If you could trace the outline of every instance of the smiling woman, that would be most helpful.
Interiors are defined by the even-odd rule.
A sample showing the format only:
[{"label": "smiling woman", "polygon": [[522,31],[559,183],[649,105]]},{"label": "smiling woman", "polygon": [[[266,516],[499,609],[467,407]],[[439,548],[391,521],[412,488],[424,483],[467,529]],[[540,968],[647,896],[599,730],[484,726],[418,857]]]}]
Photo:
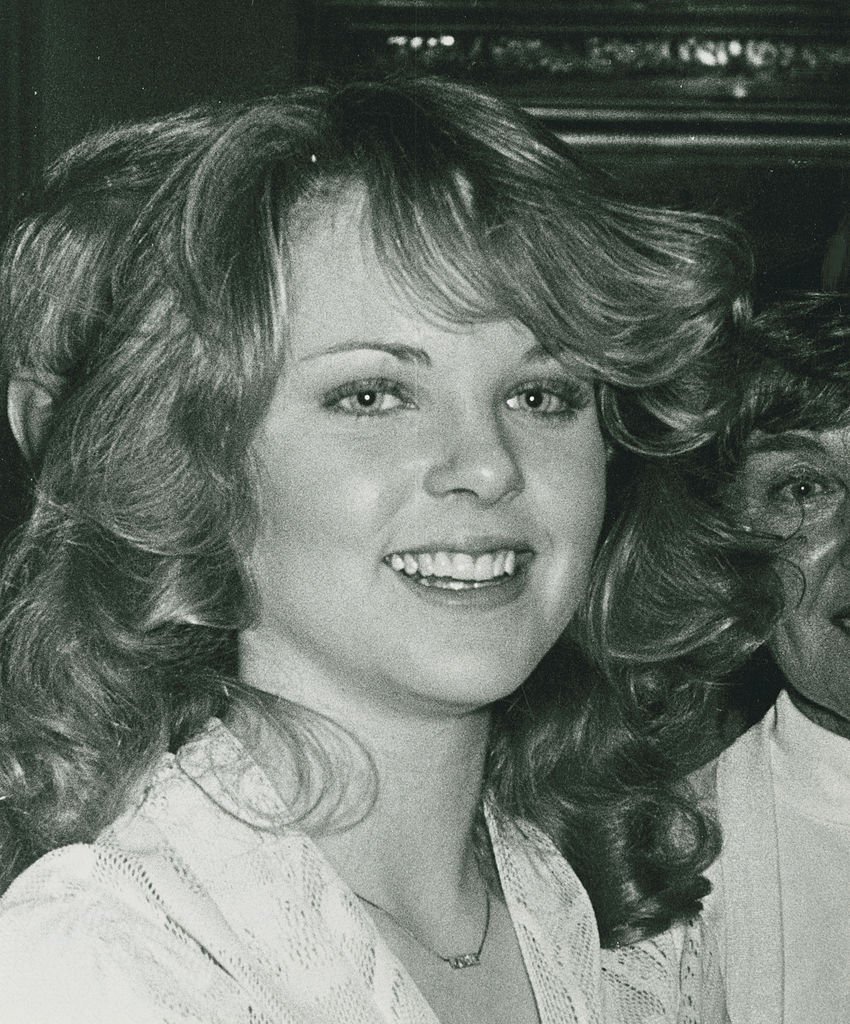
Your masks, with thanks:
[{"label": "smiling woman", "polygon": [[[526,326],[504,319],[476,323],[428,322],[397,294],[362,235],[365,198],[358,194],[340,200],[332,218],[320,217],[289,243],[292,262],[287,360],[255,444],[263,471],[259,488],[261,526],[250,562],[259,597],[260,616],[242,636],[243,649],[272,681],[265,686],[288,692],[297,678],[299,703],[328,700],[331,687],[341,689],[334,702],[401,706],[424,697],[471,709],[509,695],[555,642],[583,595],[602,520],[606,456],[590,388],[539,346]],[[325,652],[327,622],[334,621],[335,643]]]},{"label": "smiling woman", "polygon": [[[850,953],[846,892],[850,889],[850,543],[850,304],[845,296],[807,296],[778,305],[758,318],[744,340],[723,446],[727,477],[719,496],[762,556],[763,603],[776,609],[767,647],[782,676],[783,691],[764,717],[702,773],[724,829],[723,854],[711,870],[713,889],[707,909],[708,922],[720,937],[722,995],[728,1009],[710,1020],[762,1024],[820,1022],[835,1024],[845,1020],[850,991],[846,966]],[[752,687],[761,658],[744,677]]]},{"label": "smiling woman", "polygon": [[731,421],[727,457],[734,480],[726,493],[749,531],[777,554],[775,565],[783,592],[784,609],[772,633],[770,647],[796,701],[806,702],[806,713],[832,731],[849,736],[846,667],[849,654],[846,631],[850,602],[844,565],[850,505],[850,369],[846,356],[850,322],[846,299],[840,296],[811,296],[782,304],[764,314],[756,324],[741,374],[741,409]]},{"label": "smiling woman", "polygon": [[[636,568],[651,595],[660,576],[635,543],[621,484],[714,436],[703,378],[723,366],[728,334],[746,309],[747,254],[723,222],[623,204],[528,117],[464,86],[421,81],[306,90],[240,108],[200,110],[91,137],[57,163],[6,250],[2,278],[2,339],[11,421],[34,470],[33,515],[7,552],[0,631],[0,865],[11,885],[0,906],[0,1007],[4,1021],[104,1020],[487,1022],[688,1021],[698,997],[695,914],[716,836],[678,784],[668,719],[690,741],[704,699],[686,671],[675,716],[658,699],[663,673],[629,661],[605,678],[592,624],[607,621],[613,566]],[[653,638],[670,679],[704,636],[685,644],[660,618]]]}]

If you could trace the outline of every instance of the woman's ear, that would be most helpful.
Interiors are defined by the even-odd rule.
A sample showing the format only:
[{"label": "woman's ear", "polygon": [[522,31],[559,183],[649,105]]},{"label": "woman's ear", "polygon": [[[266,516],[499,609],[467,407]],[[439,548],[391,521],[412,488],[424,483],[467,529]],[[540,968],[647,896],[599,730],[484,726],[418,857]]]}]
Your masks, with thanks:
[{"label": "woman's ear", "polygon": [[7,413],[12,432],[23,456],[31,467],[36,466],[40,460],[49,429],[54,409],[54,396],[46,387],[31,378],[12,378],[8,384],[7,399]]}]

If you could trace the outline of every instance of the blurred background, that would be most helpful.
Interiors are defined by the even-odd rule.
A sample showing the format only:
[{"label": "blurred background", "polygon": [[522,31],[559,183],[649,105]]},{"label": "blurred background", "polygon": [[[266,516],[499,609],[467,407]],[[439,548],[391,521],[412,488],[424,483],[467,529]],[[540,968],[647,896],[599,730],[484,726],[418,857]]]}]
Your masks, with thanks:
[{"label": "blurred background", "polygon": [[[229,99],[271,93],[297,83],[400,70],[445,75],[486,86],[530,108],[587,156],[603,163],[635,199],[732,215],[752,233],[759,269],[757,298],[762,302],[780,288],[847,287],[847,240],[850,212],[850,5],[844,0],[721,3],[708,0],[434,0],[4,0],[0,6],[0,41],[4,65],[0,102],[0,215],[5,228],[27,186],[43,165],[93,127],[174,109],[204,99]],[[19,517],[25,480],[0,421],[0,532]]]}]

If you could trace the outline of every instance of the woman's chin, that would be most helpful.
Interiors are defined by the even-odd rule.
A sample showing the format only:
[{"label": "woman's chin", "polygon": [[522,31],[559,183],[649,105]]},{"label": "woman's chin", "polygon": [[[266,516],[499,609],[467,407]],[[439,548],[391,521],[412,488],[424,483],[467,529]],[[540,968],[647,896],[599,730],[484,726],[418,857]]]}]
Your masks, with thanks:
[{"label": "woman's chin", "polygon": [[403,687],[410,695],[417,695],[424,700],[460,710],[473,710],[487,706],[512,694],[520,687],[537,665],[544,652],[537,656],[519,656],[515,660],[502,657],[487,657],[480,654],[465,657],[455,650],[451,656],[437,659],[427,666],[420,666],[403,679]]}]

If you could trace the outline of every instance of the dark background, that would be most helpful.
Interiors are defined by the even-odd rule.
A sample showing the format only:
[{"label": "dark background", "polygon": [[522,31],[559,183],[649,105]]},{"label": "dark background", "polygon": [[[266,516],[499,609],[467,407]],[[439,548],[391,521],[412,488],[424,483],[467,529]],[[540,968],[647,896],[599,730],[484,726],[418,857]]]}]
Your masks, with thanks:
[{"label": "dark background", "polygon": [[[588,157],[603,163],[638,200],[734,215],[751,233],[759,267],[757,299],[764,301],[781,288],[818,288],[826,249],[832,244],[832,282],[846,283],[842,221],[850,207],[850,15],[843,0],[735,3],[668,0],[513,0],[357,2],[353,0],[4,0],[0,7],[0,42],[4,66],[0,99],[0,218],[5,229],[19,197],[42,166],[90,129],[116,121],[146,117],[208,98],[240,98],[359,71],[407,70],[443,73],[487,85],[536,111]],[[0,416],[0,534],[20,517],[26,483]]]},{"label": "dark background", "polygon": [[[296,0],[0,0],[0,45],[4,64],[0,116],[0,215],[5,232],[20,195],[41,167],[93,128],[114,122],[151,116],[209,98],[237,98],[279,90],[305,78],[306,41],[314,5]],[[21,516],[26,500],[26,481],[4,415],[0,414],[0,538]]]}]

